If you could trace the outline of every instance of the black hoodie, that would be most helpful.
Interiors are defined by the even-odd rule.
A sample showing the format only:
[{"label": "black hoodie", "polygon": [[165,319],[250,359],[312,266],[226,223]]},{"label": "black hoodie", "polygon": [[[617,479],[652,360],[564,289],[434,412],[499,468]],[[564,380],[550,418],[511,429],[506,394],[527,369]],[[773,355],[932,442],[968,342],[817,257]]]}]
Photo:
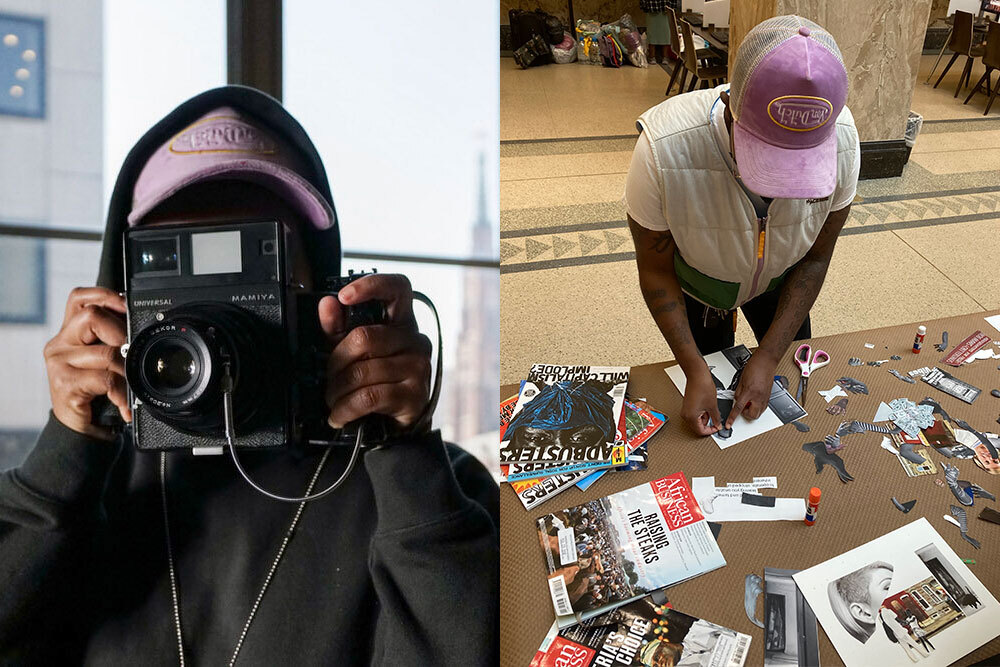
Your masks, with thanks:
[{"label": "black hoodie", "polygon": [[[499,493],[483,465],[433,432],[368,452],[343,486],[329,496],[308,504],[245,637],[237,663],[244,665],[493,665],[498,659]],[[0,474],[0,664],[175,665],[179,661],[162,508],[158,453],[136,452],[129,443],[99,441],[69,430],[52,416],[22,467]],[[187,665],[227,664],[298,506],[269,500],[249,487],[238,475],[229,458],[177,452],[166,455],[167,496]],[[225,104],[239,109],[281,135],[307,157],[312,173],[302,174],[333,204],[321,159],[300,125],[274,99],[249,88],[231,86],[208,91],[182,104],[143,137],[124,161],[110,203],[98,284],[122,290],[121,240],[137,175],[155,148],[211,109]],[[287,495],[301,495],[318,464],[320,452],[258,451],[244,454],[248,471],[265,487]],[[324,232],[307,232],[311,264],[318,277],[339,274],[339,238],[336,226]],[[345,467],[347,452],[334,449],[315,488],[324,488]]]}]

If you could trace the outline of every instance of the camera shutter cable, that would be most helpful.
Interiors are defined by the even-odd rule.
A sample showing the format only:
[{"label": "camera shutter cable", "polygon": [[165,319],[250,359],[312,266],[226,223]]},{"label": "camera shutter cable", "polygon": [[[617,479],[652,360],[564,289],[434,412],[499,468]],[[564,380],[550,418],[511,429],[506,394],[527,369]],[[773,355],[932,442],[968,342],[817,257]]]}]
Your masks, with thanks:
[{"label": "camera shutter cable", "polygon": [[[222,384],[225,436],[232,459],[239,473],[249,485],[262,494],[272,499],[284,502],[307,502],[321,498],[331,493],[342,485],[355,467],[363,439],[364,425],[363,420],[358,426],[356,439],[351,455],[343,472],[330,486],[314,494],[308,493],[301,497],[292,497],[279,495],[266,490],[252,479],[242,465],[236,453],[235,439],[236,439],[232,404],[233,382],[230,372],[230,366],[228,362],[224,364]],[[422,293],[413,291],[413,299],[427,305],[434,317],[437,331],[438,355],[435,365],[435,376],[428,403],[420,417],[415,422],[415,426],[429,421],[438,402],[440,393],[443,368],[443,353],[442,349],[443,339],[439,316],[434,305],[428,297]]]}]

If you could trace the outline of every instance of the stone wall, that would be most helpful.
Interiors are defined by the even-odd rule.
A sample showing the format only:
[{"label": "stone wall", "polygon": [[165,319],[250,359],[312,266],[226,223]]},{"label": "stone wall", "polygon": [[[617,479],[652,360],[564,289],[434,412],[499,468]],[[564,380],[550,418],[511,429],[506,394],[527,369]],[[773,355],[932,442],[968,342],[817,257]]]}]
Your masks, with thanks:
[{"label": "stone wall", "polygon": [[[645,21],[637,0],[574,0],[573,4],[575,19],[594,19],[603,23],[615,21],[626,13],[630,14],[638,26],[645,26]],[[508,14],[509,9],[520,9],[529,10],[541,9],[560,18],[567,23],[569,19],[568,1],[564,0],[500,0],[500,23],[504,25],[509,23]]]}]

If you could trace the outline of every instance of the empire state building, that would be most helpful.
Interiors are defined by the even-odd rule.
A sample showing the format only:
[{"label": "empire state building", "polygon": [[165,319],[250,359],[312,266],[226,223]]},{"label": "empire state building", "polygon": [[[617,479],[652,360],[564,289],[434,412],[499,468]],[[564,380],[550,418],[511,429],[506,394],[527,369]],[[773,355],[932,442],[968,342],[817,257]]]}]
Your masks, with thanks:
[{"label": "empire state building", "polygon": [[[495,268],[468,267],[463,270],[463,306],[461,327],[457,345],[455,368],[451,369],[450,416],[452,424],[451,437],[459,444],[468,448],[475,436],[498,430],[499,381],[499,271]],[[479,155],[479,185],[477,215],[472,231],[472,257],[485,259],[497,257],[496,239],[488,212],[486,197],[484,155]],[[497,443],[490,440],[490,455],[497,447]]]}]

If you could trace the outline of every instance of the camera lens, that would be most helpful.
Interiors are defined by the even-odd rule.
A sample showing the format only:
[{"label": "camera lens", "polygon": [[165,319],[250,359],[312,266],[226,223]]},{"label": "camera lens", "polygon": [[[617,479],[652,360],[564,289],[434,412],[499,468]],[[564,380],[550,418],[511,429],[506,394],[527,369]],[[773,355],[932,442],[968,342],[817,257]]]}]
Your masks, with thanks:
[{"label": "camera lens", "polygon": [[144,376],[152,389],[166,395],[177,394],[189,388],[197,378],[199,365],[196,361],[192,349],[183,341],[175,339],[168,339],[155,342],[144,355]]},{"label": "camera lens", "polygon": [[189,303],[164,313],[165,317],[140,330],[130,343],[126,360],[126,378],[133,393],[157,419],[180,431],[194,435],[219,437],[223,429],[222,410],[222,378],[228,372],[233,384],[234,420],[238,429],[251,424],[265,403],[274,399],[272,388],[285,386],[276,380],[277,372],[271,362],[273,350],[280,349],[278,332],[272,332],[254,315],[238,307],[216,303]]}]

